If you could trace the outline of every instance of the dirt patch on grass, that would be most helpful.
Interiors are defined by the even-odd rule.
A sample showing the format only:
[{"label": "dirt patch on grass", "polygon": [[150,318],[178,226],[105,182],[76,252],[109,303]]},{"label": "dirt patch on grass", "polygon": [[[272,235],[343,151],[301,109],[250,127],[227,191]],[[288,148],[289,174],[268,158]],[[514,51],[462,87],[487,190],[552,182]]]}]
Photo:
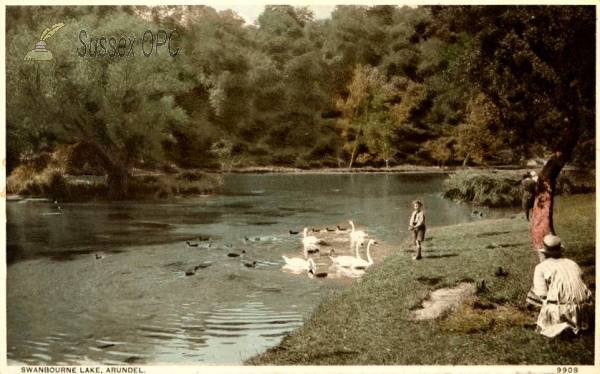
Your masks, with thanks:
[{"label": "dirt patch on grass", "polygon": [[457,308],[456,312],[444,319],[439,321],[439,326],[440,330],[450,332],[466,334],[487,333],[503,330],[510,327],[531,325],[535,320],[536,312],[531,312],[524,309],[520,309],[508,304],[501,305],[482,301],[476,298],[472,298],[462,304]]},{"label": "dirt patch on grass", "polygon": [[450,311],[455,310],[461,303],[463,301],[474,295],[476,291],[476,287],[474,283],[467,283],[463,282],[458,284],[454,287],[450,288],[441,288],[430,293],[426,299],[422,301],[421,308],[413,310],[409,315],[409,320],[414,321],[421,321],[434,319],[446,314]]}]

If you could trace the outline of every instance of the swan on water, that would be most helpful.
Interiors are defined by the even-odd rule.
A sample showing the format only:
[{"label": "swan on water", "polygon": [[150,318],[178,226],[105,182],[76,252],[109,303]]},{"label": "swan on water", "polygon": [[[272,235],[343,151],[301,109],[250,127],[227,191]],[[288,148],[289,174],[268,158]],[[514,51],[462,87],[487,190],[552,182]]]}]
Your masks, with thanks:
[{"label": "swan on water", "polygon": [[351,256],[347,255],[335,257],[331,256],[329,256],[332,261],[334,265],[337,265],[341,267],[349,267],[358,259],[362,260],[360,257],[358,247],[363,244],[361,243],[356,243],[356,256]]},{"label": "swan on water", "polygon": [[308,228],[304,228],[304,235],[302,241],[305,250],[306,250],[311,247],[313,247],[319,244],[325,244],[325,242],[318,238],[314,236],[309,236],[307,235],[308,231]]},{"label": "swan on water", "polygon": [[364,240],[368,235],[364,231],[360,230],[355,230],[354,222],[350,221],[349,222],[350,224],[352,229],[350,233],[350,245],[351,247],[358,242],[363,242]]},{"label": "swan on water", "polygon": [[368,243],[367,246],[367,261],[361,258],[360,257],[358,253],[358,245],[357,248],[357,257],[350,267],[354,268],[355,269],[364,269],[372,265],[374,262],[370,255],[370,248],[372,244],[378,245],[376,241],[371,239]]},{"label": "swan on water", "polygon": [[285,256],[282,256],[287,265],[292,267],[309,269],[317,266],[316,265],[313,260],[314,259],[310,258],[307,260],[300,258],[289,258]]}]

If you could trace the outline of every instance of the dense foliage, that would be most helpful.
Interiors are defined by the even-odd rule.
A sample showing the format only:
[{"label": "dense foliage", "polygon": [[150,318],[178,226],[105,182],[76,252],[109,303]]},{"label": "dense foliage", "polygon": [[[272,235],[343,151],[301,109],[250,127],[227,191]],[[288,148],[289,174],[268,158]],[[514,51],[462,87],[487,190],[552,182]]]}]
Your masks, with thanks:
[{"label": "dense foliage", "polygon": [[[594,162],[595,8],[580,6],[491,6],[447,7],[337,6],[329,19],[316,20],[308,7],[266,6],[254,25],[247,25],[234,11],[216,11],[208,6],[40,7],[6,7],[7,151],[9,171],[30,154],[51,150],[62,144],[89,144],[115,187],[123,184],[129,168],[174,165],[184,168],[230,168],[238,166],[352,167],[409,164],[425,165],[518,163],[532,157],[545,157],[553,146],[565,115],[575,122],[581,134],[574,158],[584,163]],[[96,37],[137,37],[134,57],[90,57]],[[55,57],[52,62],[23,62],[23,55],[35,46],[37,34],[59,21],[67,25],[47,41]],[[164,46],[145,58],[140,47],[144,30],[178,30],[171,40],[180,52],[173,58]],[[82,31],[89,55],[80,58]]]}]

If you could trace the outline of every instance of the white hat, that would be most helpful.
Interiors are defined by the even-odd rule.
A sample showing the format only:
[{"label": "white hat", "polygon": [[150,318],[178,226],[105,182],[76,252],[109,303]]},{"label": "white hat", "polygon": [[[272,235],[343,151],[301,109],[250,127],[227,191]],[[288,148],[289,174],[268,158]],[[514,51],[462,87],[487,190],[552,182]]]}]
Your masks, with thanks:
[{"label": "white hat", "polygon": [[536,172],[535,171],[531,171],[530,174],[532,179],[536,182],[538,181],[538,176]]},{"label": "white hat", "polygon": [[564,248],[562,245],[561,239],[557,236],[549,234],[543,238],[543,248],[539,249],[540,252],[550,254],[560,254]]}]

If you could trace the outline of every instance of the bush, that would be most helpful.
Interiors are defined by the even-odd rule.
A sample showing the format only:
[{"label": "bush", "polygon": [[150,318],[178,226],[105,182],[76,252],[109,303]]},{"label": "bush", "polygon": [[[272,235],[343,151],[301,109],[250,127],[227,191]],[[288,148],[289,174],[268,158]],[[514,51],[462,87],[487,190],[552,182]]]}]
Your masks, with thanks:
[{"label": "bush", "polygon": [[194,182],[199,181],[205,178],[206,177],[206,173],[202,171],[184,171],[177,176],[177,179],[182,180],[189,182]]},{"label": "bush", "polygon": [[577,170],[568,170],[561,173],[557,179],[556,190],[556,194],[570,194],[591,193],[595,192],[595,171],[593,170],[575,169]]},{"label": "bush", "polygon": [[208,174],[202,171],[185,171],[174,175],[167,174],[147,175],[133,176],[130,181],[129,190],[129,194],[131,198],[166,198],[176,196],[184,196],[213,193],[224,184],[221,176],[212,174]]},{"label": "bush", "polygon": [[308,160],[306,159],[304,155],[298,155],[298,156],[295,161],[294,166],[295,167],[299,169],[308,169],[310,168],[310,164]]},{"label": "bush", "polygon": [[296,154],[292,152],[288,151],[281,151],[283,152],[278,152],[273,154],[271,161],[272,165],[277,166],[290,166],[294,165],[296,158]]},{"label": "bush", "polygon": [[447,198],[480,206],[500,207],[517,206],[521,205],[521,190],[519,180],[506,174],[502,174],[492,171],[459,171],[444,182],[443,186],[444,190],[443,195]]},{"label": "bush", "polygon": [[[7,188],[8,193],[21,195],[21,196],[57,198],[63,201],[83,201],[96,198],[103,199],[109,199],[111,191],[106,177],[76,176],[67,176],[61,168],[49,167],[37,174],[26,166],[22,164],[15,169],[8,179]],[[202,171],[185,171],[177,174],[152,174],[134,175],[129,177],[127,192],[123,198],[137,199],[142,198],[157,198],[203,194],[213,193],[224,184],[221,175],[208,174]]]}]

